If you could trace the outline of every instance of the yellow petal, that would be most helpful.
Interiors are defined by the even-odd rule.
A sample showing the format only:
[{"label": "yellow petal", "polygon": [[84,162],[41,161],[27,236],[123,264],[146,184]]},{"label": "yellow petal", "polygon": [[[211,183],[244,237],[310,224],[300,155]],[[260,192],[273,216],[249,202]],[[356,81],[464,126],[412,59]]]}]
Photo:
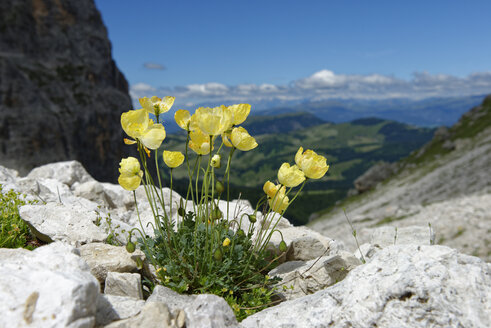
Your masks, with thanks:
[{"label": "yellow petal", "polygon": [[229,106],[228,109],[232,111],[233,117],[233,123],[234,125],[238,125],[244,122],[248,116],[250,112],[251,108],[251,105],[247,104],[234,104],[236,105]]},{"label": "yellow petal", "polygon": [[143,176],[143,171],[140,170],[140,166],[139,162],[136,158],[132,157],[128,157],[121,160],[119,169],[120,175],[118,179],[119,184],[126,190],[135,190],[140,185],[142,176]]},{"label": "yellow petal", "polygon": [[[206,155],[210,152],[210,136],[204,133],[199,129],[190,132],[190,138],[189,147],[198,154],[202,155]],[[212,148],[211,150],[213,150],[213,142],[212,144]]]},{"label": "yellow petal", "polygon": [[305,180],[305,176],[303,172],[299,169],[297,165],[291,166],[287,163],[283,163],[278,172],[278,181],[283,185],[287,187],[295,187],[297,186]]},{"label": "yellow petal", "polygon": [[189,111],[180,109],[181,110],[176,111],[176,112],[174,116],[176,122],[181,128],[185,130],[190,131],[189,127],[191,119],[191,116]]},{"label": "yellow petal", "polygon": [[120,167],[119,171],[121,174],[128,175],[134,175],[139,173],[140,171],[140,164],[138,160],[134,157],[129,157],[127,158],[123,158],[120,162]]},{"label": "yellow petal", "polygon": [[266,193],[269,198],[279,197],[281,195],[285,195],[286,188],[285,187],[280,185],[276,185],[273,183],[269,181],[268,181],[264,184],[263,189],[263,191]]},{"label": "yellow petal", "polygon": [[272,198],[268,198],[268,202],[271,209],[275,212],[282,214],[288,206],[289,204],[289,199],[286,195],[283,195]]},{"label": "yellow petal", "polygon": [[295,156],[295,161],[299,167],[305,174],[308,178],[313,179],[320,179],[325,175],[329,168],[326,158],[322,156],[317,154],[311,150],[306,150],[304,153],[302,147],[300,147]]},{"label": "yellow petal", "polygon": [[141,137],[140,140],[143,145],[148,148],[154,150],[159,148],[162,142],[165,138],[166,137],[166,133],[164,127],[160,124],[151,124]]},{"label": "yellow petal", "polygon": [[195,115],[197,115],[197,122],[200,129],[206,134],[214,136],[221,134],[230,128],[232,124],[232,115],[231,111],[224,106],[212,108],[206,108],[202,107],[197,109]]},{"label": "yellow petal", "polygon": [[160,114],[164,113],[170,110],[175,101],[175,97],[169,96],[165,96],[159,104],[160,112]]},{"label": "yellow petal", "polygon": [[147,129],[150,121],[147,111],[143,108],[138,110],[132,110],[125,112],[121,115],[121,124],[123,129],[127,135],[135,139],[139,138],[143,132]]},{"label": "yellow petal", "polygon": [[238,149],[244,151],[248,151],[257,147],[258,144],[252,136],[250,136],[246,129],[243,128],[243,127],[233,128],[231,135],[231,141],[234,146]]},{"label": "yellow petal", "polygon": [[136,175],[130,176],[120,175],[118,179],[118,183],[125,189],[131,191],[136,190],[139,186],[141,182],[141,178],[140,177]]},{"label": "yellow petal", "polygon": [[225,146],[229,147],[233,147],[232,142],[231,144],[229,137],[230,139],[230,133],[226,133],[226,132],[221,135],[222,139],[223,142]]},{"label": "yellow petal", "polygon": [[163,156],[164,161],[167,166],[171,168],[175,168],[179,166],[183,163],[184,159],[184,155],[181,152],[177,151],[164,151]]}]

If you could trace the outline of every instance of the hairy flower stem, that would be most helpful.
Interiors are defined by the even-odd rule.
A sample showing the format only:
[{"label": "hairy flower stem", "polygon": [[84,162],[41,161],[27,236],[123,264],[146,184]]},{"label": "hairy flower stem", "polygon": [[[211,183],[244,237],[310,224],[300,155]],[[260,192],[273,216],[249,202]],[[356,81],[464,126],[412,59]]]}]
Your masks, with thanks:
[{"label": "hairy flower stem", "polygon": [[[265,249],[270,240],[272,235],[276,228],[282,216],[287,210],[290,204],[294,203],[293,202],[298,196],[300,194],[308,179],[305,179],[300,188],[295,195],[291,201],[290,201],[285,209],[282,214],[280,214],[274,225],[271,229],[271,230],[262,246],[259,251],[259,253],[262,253]],[[290,192],[289,190],[288,194]]]},{"label": "hairy flower stem", "polygon": [[189,181],[188,190],[187,190],[185,206],[186,208],[189,197],[189,195],[191,195],[193,206],[194,212],[196,212],[196,208],[193,190],[193,186],[192,182],[197,161],[196,163],[195,161],[195,166],[193,170],[193,173],[191,174],[188,154],[189,144],[190,135],[190,131],[187,131],[187,137],[185,147],[185,157],[187,166]]},{"label": "hairy flower stem", "polygon": [[229,211],[230,193],[230,170],[232,157],[234,153],[236,148],[234,147],[232,147],[230,151],[229,156],[227,162],[227,166],[225,174],[227,175],[227,221],[229,218]]},{"label": "hairy flower stem", "polygon": [[[162,184],[161,182],[160,171],[158,163],[158,150],[155,150],[155,163],[156,169],[159,185],[161,197],[161,200],[164,213],[164,217],[168,217],[167,216],[165,212],[165,201],[163,195]],[[172,212],[169,214],[172,215]]]},{"label": "hairy flower stem", "polygon": [[[169,213],[170,211],[170,217],[172,221],[172,201],[173,183],[173,178],[172,176],[173,168],[170,168],[170,208]],[[176,216],[176,226],[178,226],[178,216]]]}]

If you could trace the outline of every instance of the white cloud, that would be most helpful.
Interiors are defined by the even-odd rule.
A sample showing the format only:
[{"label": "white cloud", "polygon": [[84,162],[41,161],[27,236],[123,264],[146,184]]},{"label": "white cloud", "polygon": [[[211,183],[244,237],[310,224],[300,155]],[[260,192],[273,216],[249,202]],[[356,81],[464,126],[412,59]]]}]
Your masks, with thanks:
[{"label": "white cloud", "polygon": [[175,95],[179,104],[191,103],[196,104],[210,102],[228,104],[242,102],[257,104],[265,104],[277,102],[286,102],[317,101],[335,98],[368,99],[408,98],[419,99],[430,97],[463,96],[491,93],[491,72],[473,73],[466,77],[458,77],[446,74],[431,74],[427,72],[417,72],[408,80],[380,74],[360,75],[337,74],[330,70],[324,69],[315,73],[310,76],[293,81],[287,85],[261,84],[242,84],[230,86],[215,82],[200,84],[193,84],[171,88],[156,88],[144,83],[139,83],[131,86],[130,94],[133,98],[145,96],[160,95]]}]

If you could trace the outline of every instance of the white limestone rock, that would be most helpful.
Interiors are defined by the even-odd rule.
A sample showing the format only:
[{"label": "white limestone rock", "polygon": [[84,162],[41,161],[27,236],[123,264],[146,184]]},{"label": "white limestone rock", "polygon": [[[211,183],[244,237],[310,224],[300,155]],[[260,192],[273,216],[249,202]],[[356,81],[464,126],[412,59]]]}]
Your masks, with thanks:
[{"label": "white limestone rock", "polygon": [[90,268],[91,273],[96,277],[101,284],[105,282],[108,272],[133,273],[139,272],[136,260],[138,257],[141,261],[145,261],[145,255],[138,249],[133,253],[128,253],[124,247],[110,245],[102,243],[90,243],[79,247],[81,257],[86,261]]},{"label": "white limestone rock", "polygon": [[139,314],[131,318],[114,322],[104,327],[106,328],[179,328],[174,324],[172,316],[169,310],[165,304],[157,302],[147,302],[141,310]]},{"label": "white limestone rock", "polygon": [[77,161],[68,161],[64,162],[60,162],[47,164],[36,168],[31,171],[26,177],[32,179],[47,178],[54,179],[59,181],[65,184],[70,187],[77,182],[81,183],[94,180],[81,164]]},{"label": "white limestone rock", "polygon": [[104,241],[108,235],[100,228],[96,225],[97,215],[95,212],[88,211],[83,207],[79,205],[66,205],[53,203],[49,203],[45,205],[26,205],[19,208],[19,213],[21,217],[29,226],[38,239],[46,242],[57,241],[61,241],[76,246],[87,243]]},{"label": "white limestone rock", "polygon": [[270,276],[283,278],[278,284],[278,295],[284,300],[290,300],[305,296],[326,288],[339,282],[345,278],[347,274],[361,263],[355,256],[347,252],[341,252],[335,255],[326,256],[305,262],[303,261],[292,261],[281,264],[276,268],[269,272]]},{"label": "white limestone rock", "polygon": [[311,295],[285,302],[246,318],[241,324],[242,328],[263,327],[376,327],[491,327],[491,265],[478,258],[458,253],[456,250],[441,246],[396,245],[387,247],[376,254],[370,262],[352,270],[344,280],[337,284]]},{"label": "white limestone rock", "polygon": [[141,275],[137,273],[130,273],[108,272],[105,283],[104,293],[106,294],[118,296],[125,296],[134,298],[139,299],[143,299],[143,295],[141,281]]},{"label": "white limestone rock", "polygon": [[187,305],[184,309],[186,316],[186,328],[233,328],[239,326],[233,311],[224,299],[215,295],[207,294],[201,294],[196,297],[193,302]]},{"label": "white limestone rock", "polygon": [[430,245],[434,243],[435,239],[435,234],[434,230],[429,228],[429,226],[410,226],[397,228],[397,231],[394,227],[386,226],[375,228],[369,232],[371,235],[370,244],[375,245],[379,245],[380,247],[384,247],[395,244],[400,245],[406,244],[423,245]]},{"label": "white limestone rock", "polygon": [[0,305],[0,327],[59,327],[82,328],[91,327],[95,324],[96,303],[99,292],[99,285],[96,279],[90,274],[89,267],[76,253],[76,249],[61,243],[52,243],[30,252],[25,250],[19,249],[0,252]]},{"label": "white limestone rock", "polygon": [[145,301],[131,297],[99,294],[97,301],[96,326],[100,326],[107,325],[113,321],[125,319],[133,317],[137,315],[141,310],[145,304]]},{"label": "white limestone rock", "polygon": [[16,181],[19,177],[19,175],[18,171],[4,167],[0,165],[0,183],[3,184],[8,183],[12,183]]},{"label": "white limestone rock", "polygon": [[373,245],[369,243],[365,243],[365,244],[360,245],[359,249],[357,249],[354,253],[355,257],[356,257],[361,261],[369,261],[376,253],[377,252],[383,248],[378,245]]},{"label": "white limestone rock", "polygon": [[[336,252],[342,249],[342,245],[329,238],[322,235],[306,227],[292,227],[282,228],[280,230],[282,234],[283,238],[287,245],[288,249],[286,256],[286,261],[307,261]],[[278,249],[280,243],[282,239],[280,233],[274,232],[270,241],[273,249]]]},{"label": "white limestone rock", "polygon": [[74,195],[87,199],[107,208],[112,210],[125,211],[134,208],[134,201],[132,192],[125,190],[119,185],[108,183],[103,183],[93,180],[81,183],[75,183],[72,187]]},{"label": "white limestone rock", "polygon": [[196,299],[197,295],[188,295],[180,294],[167,287],[160,285],[156,285],[151,295],[147,300],[147,302],[160,302],[166,304],[171,312],[174,312],[179,309],[183,309],[190,304]]}]

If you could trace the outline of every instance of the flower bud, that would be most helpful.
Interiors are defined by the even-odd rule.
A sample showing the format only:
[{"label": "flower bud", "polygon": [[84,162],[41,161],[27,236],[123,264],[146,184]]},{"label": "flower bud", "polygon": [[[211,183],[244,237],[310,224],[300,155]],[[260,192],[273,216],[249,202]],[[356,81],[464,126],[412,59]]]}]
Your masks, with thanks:
[{"label": "flower bud", "polygon": [[130,241],[129,241],[126,246],[126,249],[128,253],[133,253],[135,251],[136,247],[134,243]]},{"label": "flower bud", "polygon": [[211,166],[218,169],[221,167],[221,156],[218,154],[216,154],[212,157],[211,162]]},{"label": "flower bud", "polygon": [[179,207],[178,212],[177,210],[179,216],[184,217],[185,215],[185,211],[183,207]]},{"label": "flower bud", "polygon": [[279,249],[281,253],[282,251],[282,253],[287,251],[287,245],[285,241],[283,240],[282,240],[279,245]]},{"label": "flower bud", "polygon": [[231,241],[230,240],[229,238],[225,238],[223,242],[222,246],[225,247],[229,246]]},{"label": "flower bud", "polygon": [[223,193],[223,192],[225,189],[224,185],[223,184],[223,183],[218,180],[216,182],[215,188],[218,193],[219,194]]},{"label": "flower bud", "polygon": [[214,253],[214,259],[218,261],[221,261],[223,256],[222,252],[219,247]]},{"label": "flower bud", "polygon": [[237,235],[240,237],[244,237],[245,236],[245,232],[241,229],[240,228],[237,232]]},{"label": "flower bud", "polygon": [[211,218],[212,218],[213,222],[214,221],[221,219],[223,215],[222,214],[222,213],[218,207],[217,207],[213,209]]},{"label": "flower bud", "polygon": [[250,214],[252,215],[248,215],[248,216],[250,223],[254,223],[258,220],[257,219],[255,214]]}]

